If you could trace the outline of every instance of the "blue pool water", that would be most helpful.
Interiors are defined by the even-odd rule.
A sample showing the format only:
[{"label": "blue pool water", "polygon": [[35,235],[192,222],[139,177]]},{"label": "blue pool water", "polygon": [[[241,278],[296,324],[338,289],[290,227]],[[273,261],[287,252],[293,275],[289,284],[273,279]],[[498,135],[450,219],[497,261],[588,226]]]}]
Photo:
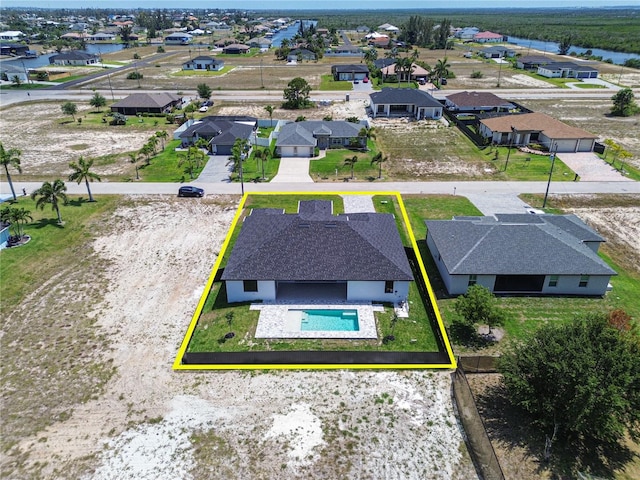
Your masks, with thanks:
[{"label": "blue pool water", "polygon": [[357,310],[313,309],[315,310],[303,310],[300,331],[359,331],[359,326],[358,321]]}]

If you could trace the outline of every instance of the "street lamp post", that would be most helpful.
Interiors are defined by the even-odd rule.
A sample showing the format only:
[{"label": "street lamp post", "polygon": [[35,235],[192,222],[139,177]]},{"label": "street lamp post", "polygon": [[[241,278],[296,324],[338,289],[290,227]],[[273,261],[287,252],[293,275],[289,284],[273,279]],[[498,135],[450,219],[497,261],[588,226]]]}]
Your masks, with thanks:
[{"label": "street lamp post", "polygon": [[543,202],[542,208],[545,208],[549,191],[555,160],[557,148],[557,144],[556,142],[552,148],[550,156],[551,164],[546,190]]}]

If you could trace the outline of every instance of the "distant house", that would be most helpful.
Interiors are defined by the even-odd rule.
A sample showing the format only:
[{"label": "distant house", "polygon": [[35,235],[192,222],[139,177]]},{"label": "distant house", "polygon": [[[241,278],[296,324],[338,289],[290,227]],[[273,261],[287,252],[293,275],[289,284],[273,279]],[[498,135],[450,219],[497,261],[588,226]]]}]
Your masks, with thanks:
[{"label": "distant house", "polygon": [[103,32],[99,32],[94,34],[89,35],[89,41],[96,42],[112,42],[116,39],[116,35],[109,33]]},{"label": "distant house", "polygon": [[397,27],[388,23],[386,23],[379,26],[378,26],[377,30],[393,33],[397,33],[400,29]]},{"label": "distant house", "polygon": [[577,64],[572,62],[552,62],[547,64],[538,66],[537,71],[538,74],[548,78],[574,78],[578,79],[591,78],[598,78],[598,70],[588,65]]},{"label": "distant house", "polygon": [[224,65],[224,61],[210,56],[199,56],[182,64],[182,70],[196,70],[215,71],[219,71],[223,69]]},{"label": "distant house", "polygon": [[262,50],[266,50],[270,48],[272,44],[272,40],[268,38],[264,37],[254,37],[249,41],[249,45],[250,47],[259,48]]},{"label": "distant house", "polygon": [[445,105],[449,110],[457,112],[475,112],[506,111],[516,108],[513,104],[489,92],[471,92],[466,91],[455,94],[447,95]]},{"label": "distant house", "polygon": [[350,57],[362,57],[363,55],[362,49],[356,45],[340,45],[333,47],[327,48],[325,51],[325,56]]},{"label": "distant house", "polygon": [[483,49],[480,53],[486,58],[497,58],[514,57],[516,53],[515,50],[510,49],[506,47],[500,46],[491,46]]},{"label": "distant house", "polygon": [[575,215],[532,215],[524,214],[501,214],[494,217],[455,217],[451,220],[429,220],[425,222],[427,226],[427,245],[450,295],[460,295],[466,293],[470,285],[479,284],[498,294],[530,294],[600,296],[606,294],[611,276],[617,275],[597,254],[598,247],[605,240]]},{"label": "distant house", "polygon": [[111,107],[111,111],[127,115],[135,115],[139,113],[155,113],[160,114],[165,113],[169,113],[173,107],[179,105],[182,101],[182,97],[168,93],[135,93],[115,103]]},{"label": "distant house", "polygon": [[393,65],[396,61],[395,59],[391,58],[378,58],[372,62],[377,69],[382,69],[390,65]]},{"label": "distant house", "polygon": [[369,70],[367,66],[363,64],[346,64],[342,65],[333,65],[331,68],[332,75],[335,81],[345,81],[362,80],[369,76]]},{"label": "distant house", "polygon": [[198,120],[190,120],[182,126],[174,133],[174,138],[181,139],[181,147],[185,148],[195,144],[200,139],[204,139],[208,141],[208,149],[211,154],[216,155],[231,155],[234,144],[237,139],[250,140],[257,127],[257,120],[255,117],[241,116],[208,116]]},{"label": "distant house", "polygon": [[474,34],[472,38],[475,42],[482,43],[496,43],[501,42],[505,40],[504,36],[500,34],[488,31],[485,31]]},{"label": "distant house", "polygon": [[50,64],[54,64],[60,66],[82,66],[95,64],[99,63],[100,59],[98,55],[74,50],[75,51],[64,52],[56,55],[52,55],[49,59]]},{"label": "distant house", "polygon": [[350,146],[353,139],[357,139],[359,147],[366,147],[366,137],[360,137],[359,134],[363,127],[362,125],[344,121],[304,121],[287,123],[280,130],[276,144],[276,153],[282,157],[312,157],[316,148],[322,149],[333,148],[342,148]]},{"label": "distant house", "polygon": [[191,43],[193,39],[193,36],[189,34],[181,32],[177,32],[169,35],[164,38],[165,45],[187,45]]},{"label": "distant house", "polygon": [[363,213],[334,215],[332,201],[308,200],[298,202],[298,213],[286,214],[282,209],[255,209],[243,220],[240,231],[221,278],[225,283],[228,302],[260,301],[275,302],[281,297],[295,293],[297,289],[309,288],[328,297],[350,302],[385,302],[396,303],[407,300],[410,282],[414,279],[393,215],[380,213]]},{"label": "distant house", "polygon": [[480,30],[476,27],[465,27],[458,30],[454,33],[454,36],[459,39],[469,41],[473,40],[474,36],[479,33]]},{"label": "distant house", "polygon": [[312,61],[316,60],[316,54],[308,49],[300,48],[296,48],[298,49],[291,50],[287,57],[287,62],[296,61]]},{"label": "distant house", "polygon": [[29,55],[30,50],[28,45],[19,44],[2,42],[0,45],[0,55],[5,56],[25,56]]},{"label": "distant house", "polygon": [[521,56],[523,57],[518,58],[516,64],[517,68],[527,70],[537,70],[539,66],[548,64],[552,62],[552,60],[546,56],[534,55]]},{"label": "distant house", "polygon": [[29,79],[28,78],[27,73],[24,68],[2,62],[0,62],[0,79],[12,82],[16,76],[22,83],[27,83]]},{"label": "distant house", "polygon": [[232,44],[224,46],[222,50],[224,54],[245,54],[249,52],[250,48],[248,45],[240,44],[234,43],[236,44]]},{"label": "distant house", "polygon": [[5,41],[19,42],[20,41],[26,36],[23,32],[19,31],[3,31],[5,32],[0,32],[0,40]]},{"label": "distant house", "polygon": [[397,71],[395,62],[394,63],[385,67],[381,68],[382,77],[393,76],[397,77],[399,82],[407,81],[407,75],[409,78],[409,80],[417,81],[421,80],[425,80],[429,77],[430,72],[418,65],[414,63],[412,65],[411,72],[409,73],[402,71]]},{"label": "distant house", "polygon": [[405,88],[383,88],[381,91],[370,94],[370,102],[371,114],[373,118],[379,117],[406,116],[412,117],[418,120],[425,119],[438,119],[442,117],[443,106],[440,102],[426,92],[421,90]]},{"label": "distant house", "polygon": [[388,47],[391,41],[390,37],[386,35],[381,35],[369,39],[367,44],[377,48],[383,48]]},{"label": "distant house", "polygon": [[550,150],[554,150],[558,152],[588,152],[592,151],[597,137],[582,129],[570,126],[545,114],[536,112],[484,119],[480,121],[479,133],[492,143],[506,145],[526,145],[533,142],[543,145]]},{"label": "distant house", "polygon": [[359,33],[366,33],[370,31],[370,28],[367,26],[361,26],[363,25],[356,27],[356,32]]}]

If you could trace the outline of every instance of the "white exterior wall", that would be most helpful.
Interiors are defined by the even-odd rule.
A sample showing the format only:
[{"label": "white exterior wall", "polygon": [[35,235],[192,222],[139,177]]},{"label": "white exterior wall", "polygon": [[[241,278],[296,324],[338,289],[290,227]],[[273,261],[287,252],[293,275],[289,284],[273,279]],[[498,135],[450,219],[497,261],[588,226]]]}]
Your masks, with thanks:
[{"label": "white exterior wall", "polygon": [[[281,146],[283,147],[278,147],[279,151],[281,157],[312,157],[314,152],[314,147],[306,146],[292,147],[294,146]],[[295,150],[297,147],[297,151]]]},{"label": "white exterior wall", "polygon": [[552,139],[540,132],[539,139],[540,143],[544,145],[551,150],[552,146],[552,141],[555,148],[556,152],[560,153],[563,152],[576,152],[578,145],[578,139]]},{"label": "white exterior wall", "polygon": [[590,276],[586,287],[579,287],[581,276],[577,275],[558,276],[558,282],[556,287],[548,287],[550,276],[546,276],[542,292],[544,294],[573,295],[582,295],[586,296],[593,295],[604,295],[611,277],[609,276]]},{"label": "white exterior wall", "polygon": [[380,301],[396,303],[408,299],[409,286],[409,282],[403,281],[394,281],[394,293],[385,293],[385,281],[347,281],[347,301]]},{"label": "white exterior wall", "polygon": [[268,301],[275,301],[276,297],[276,285],[275,281],[258,281],[258,292],[245,292],[244,290],[243,281],[225,281],[227,293],[227,301],[230,303],[234,302],[255,301],[259,300]]}]

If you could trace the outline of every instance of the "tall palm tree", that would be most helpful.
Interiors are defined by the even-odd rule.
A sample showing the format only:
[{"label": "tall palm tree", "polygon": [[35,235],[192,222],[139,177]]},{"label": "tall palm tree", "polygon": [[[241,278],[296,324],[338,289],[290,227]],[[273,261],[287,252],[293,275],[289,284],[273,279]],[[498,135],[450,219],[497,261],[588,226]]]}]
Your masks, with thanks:
[{"label": "tall palm tree", "polygon": [[13,196],[13,201],[17,200],[11,177],[8,166],[10,166],[16,169],[18,173],[22,173],[20,162],[20,156],[22,152],[16,148],[5,149],[1,141],[0,144],[0,163],[4,166],[10,188]]},{"label": "tall palm tree", "polygon": [[354,177],[354,167],[358,160],[358,156],[354,156],[352,157],[348,157],[344,160],[344,164],[350,166],[351,168],[351,179],[355,178]]},{"label": "tall palm tree", "polygon": [[194,179],[194,174],[197,169],[201,167],[204,161],[205,155],[200,149],[194,146],[190,146],[187,151],[186,154],[184,153],[179,154],[179,160],[178,165],[179,167],[185,165],[185,173],[188,173],[190,175],[190,179]]},{"label": "tall palm tree", "polygon": [[44,182],[40,188],[31,193],[31,198],[36,199],[36,208],[43,210],[46,204],[52,204],[52,209],[57,213],[58,224],[62,224],[62,218],[60,213],[59,204],[61,200],[64,206],[68,203],[68,199],[65,193],[67,188],[64,182],[60,179],[56,179],[53,183],[48,182]]},{"label": "tall palm tree", "polygon": [[90,170],[94,161],[94,159],[86,160],[81,156],[78,161],[78,163],[71,162],[69,166],[73,171],[73,173],[69,175],[69,181],[76,181],[79,185],[83,180],[85,181],[89,196],[89,201],[94,202],[89,183],[95,180],[101,182],[100,176]]},{"label": "tall palm tree", "polygon": [[153,155],[155,155],[157,150],[156,151],[159,142],[158,137],[157,137],[154,135],[149,138],[147,143],[150,147],[153,153]]},{"label": "tall palm tree", "polygon": [[448,77],[449,73],[449,67],[451,67],[446,56],[441,60],[437,60],[436,64],[432,71],[432,77],[435,77],[435,80],[438,86],[440,85],[442,79]]},{"label": "tall palm tree", "polygon": [[13,226],[14,224],[14,232],[18,238],[18,239],[22,239],[24,236],[24,225],[29,222],[34,221],[29,211],[22,207],[18,208],[12,208],[10,215],[10,221]]},{"label": "tall palm tree", "polygon": [[371,161],[371,165],[376,164],[378,164],[379,172],[378,179],[382,178],[381,177],[382,171],[382,163],[386,162],[389,158],[387,156],[383,156],[382,152],[378,152],[372,159]]},{"label": "tall palm tree", "polygon": [[370,47],[364,54],[364,59],[366,63],[372,63],[376,60],[378,55],[375,47]]},{"label": "tall palm tree", "polygon": [[168,134],[166,131],[162,130],[163,131],[157,131],[155,134],[155,136],[161,140],[161,145],[163,151],[165,147],[165,140],[168,136]]},{"label": "tall palm tree", "polygon": [[139,173],[139,167],[137,162],[140,160],[141,156],[140,152],[133,152],[128,154],[130,159],[130,163],[134,164],[135,169],[136,173],[136,180],[140,180]]},{"label": "tall palm tree", "polygon": [[270,127],[272,127],[272,118],[274,110],[274,108],[272,105],[268,105],[263,108],[268,112],[270,119]]}]

